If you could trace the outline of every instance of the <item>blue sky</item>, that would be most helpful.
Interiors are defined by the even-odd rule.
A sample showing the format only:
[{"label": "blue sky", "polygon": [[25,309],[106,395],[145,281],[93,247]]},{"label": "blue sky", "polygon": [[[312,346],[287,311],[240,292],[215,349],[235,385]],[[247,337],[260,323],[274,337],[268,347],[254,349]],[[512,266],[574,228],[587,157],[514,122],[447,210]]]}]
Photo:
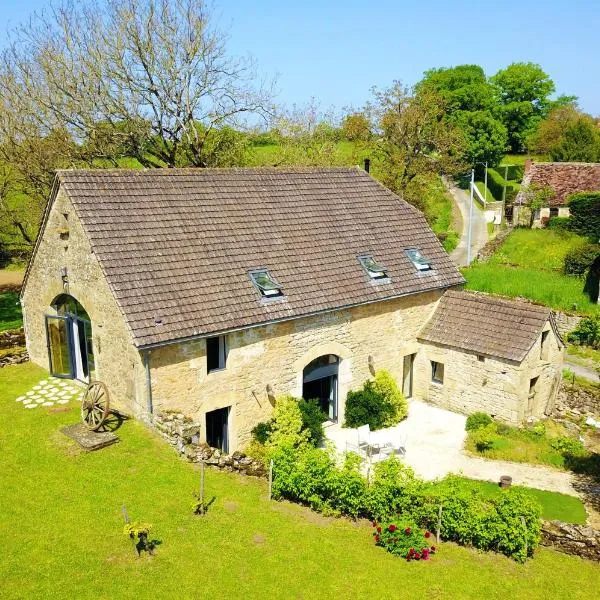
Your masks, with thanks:
[{"label": "blue sky", "polygon": [[[600,3],[596,0],[567,0],[485,2],[456,0],[452,2],[428,1],[305,0],[301,1],[271,0],[215,0],[215,9],[222,25],[229,30],[231,52],[250,53],[257,59],[261,72],[266,75],[278,74],[278,100],[287,104],[308,102],[313,96],[324,110],[330,107],[361,106],[368,98],[371,85],[386,86],[397,78],[410,85],[419,80],[424,70],[434,67],[471,63],[479,64],[490,74],[514,61],[538,62],[555,81],[558,93],[577,94],[584,110],[600,116],[600,56],[598,50],[598,38],[600,34]],[[14,24],[27,18],[30,12],[49,4],[49,0],[0,0],[4,23]]]}]

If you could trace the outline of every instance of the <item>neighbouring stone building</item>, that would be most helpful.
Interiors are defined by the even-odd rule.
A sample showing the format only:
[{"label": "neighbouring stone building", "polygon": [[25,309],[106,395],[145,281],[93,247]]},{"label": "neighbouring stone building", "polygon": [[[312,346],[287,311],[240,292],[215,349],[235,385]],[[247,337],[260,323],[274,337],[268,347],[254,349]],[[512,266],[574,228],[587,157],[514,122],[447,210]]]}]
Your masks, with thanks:
[{"label": "neighbouring stone building", "polygon": [[[408,396],[423,398],[463,412],[485,410],[515,424],[530,416],[542,416],[553,399],[562,361],[562,345],[548,310],[525,303],[497,300],[456,290],[464,281],[420,213],[358,169],[200,169],[59,171],[21,294],[28,351],[32,361],[48,368],[55,375],[87,381],[98,378],[108,386],[113,407],[146,420],[156,411],[175,410],[201,424],[200,439],[226,451],[243,449],[250,440],[252,427],[269,417],[277,397],[286,394],[318,399],[331,420],[343,422],[345,397],[379,369],[389,369]],[[464,331],[466,338],[435,337],[435,331],[443,332],[453,313],[455,334]]]},{"label": "neighbouring stone building", "polygon": [[[554,192],[546,207],[539,209],[534,216],[534,226],[542,226],[553,216],[568,217],[570,213],[567,201],[570,195],[579,192],[585,192],[600,191],[600,163],[556,162],[535,162],[526,160],[522,185],[523,190],[532,185],[540,187],[548,187]],[[531,214],[526,204],[526,196],[522,190],[517,194],[514,205],[513,222],[517,224],[528,223]]]}]

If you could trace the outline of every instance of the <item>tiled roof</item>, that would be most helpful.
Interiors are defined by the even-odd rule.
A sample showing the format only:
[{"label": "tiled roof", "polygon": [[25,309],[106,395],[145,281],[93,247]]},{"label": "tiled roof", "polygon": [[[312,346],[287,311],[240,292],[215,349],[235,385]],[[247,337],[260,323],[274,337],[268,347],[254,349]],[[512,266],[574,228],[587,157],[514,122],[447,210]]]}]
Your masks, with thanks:
[{"label": "tiled roof", "polygon": [[[541,186],[549,186],[555,193],[549,202],[550,206],[558,206],[565,205],[568,196],[576,192],[595,191],[600,191],[600,163],[553,162],[545,163],[533,162],[526,167],[523,180],[523,186],[534,184]],[[518,204],[521,200],[520,193],[515,200]]]},{"label": "tiled roof", "polygon": [[420,333],[419,338],[424,341],[469,351],[478,354],[521,362],[538,338],[546,322],[552,318],[551,309],[522,301],[507,300],[480,294],[462,291],[449,290],[444,294],[433,316]]},{"label": "tiled roof", "polygon": [[[357,168],[284,168],[270,169],[63,170],[57,174],[61,186],[70,197],[138,345],[143,346],[261,324],[461,284],[464,280],[419,212]],[[247,272],[266,267],[283,289],[285,298],[268,302],[262,301]],[[391,282],[373,285],[357,260],[359,254],[369,254],[386,268]],[[404,251],[417,246],[431,261],[435,270],[419,274]]]}]

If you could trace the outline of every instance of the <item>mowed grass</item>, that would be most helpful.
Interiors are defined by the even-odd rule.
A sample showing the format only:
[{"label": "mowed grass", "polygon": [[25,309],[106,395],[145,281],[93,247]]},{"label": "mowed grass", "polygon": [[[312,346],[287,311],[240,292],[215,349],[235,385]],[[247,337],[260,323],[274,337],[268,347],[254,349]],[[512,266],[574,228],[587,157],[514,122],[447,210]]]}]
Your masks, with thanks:
[{"label": "mowed grass", "polygon": [[[542,548],[523,566],[505,557],[445,543],[431,562],[407,563],[373,546],[370,523],[324,518],[303,507],[284,502],[267,502],[265,481],[206,469],[206,496],[216,498],[206,517],[191,515],[190,496],[198,486],[198,470],[178,458],[172,448],[140,424],[129,420],[119,429],[120,443],[95,453],[84,453],[58,430],[64,425],[78,421],[78,407],[26,409],[14,400],[47,374],[30,364],[0,369],[0,478],[0,532],[4,552],[0,566],[1,598],[131,599],[147,595],[154,598],[300,598],[305,599],[338,598],[547,598],[550,584],[553,598],[587,598],[600,582],[600,565]],[[154,557],[137,558],[129,540],[124,536],[121,509],[124,503],[131,518],[153,524],[152,537],[161,540]]]},{"label": "mowed grass", "polygon": [[23,327],[21,307],[19,301],[19,297],[18,293],[12,292],[4,292],[0,294],[0,331],[3,331]]},{"label": "mowed grass", "polygon": [[573,234],[544,229],[517,229],[512,232],[494,255],[486,263],[477,263],[463,270],[463,274],[467,280],[467,288],[512,297],[524,297],[559,310],[584,314],[592,314],[600,312],[600,307],[594,303],[583,292],[584,280],[573,276],[567,276],[562,273],[562,267],[565,254],[571,249],[585,243],[584,239]]},{"label": "mowed grass", "polygon": [[[579,524],[585,524],[587,517],[585,506],[578,498],[556,492],[552,492],[530,488],[523,488],[541,504],[543,512],[542,515],[544,519],[551,520],[558,520],[570,523]],[[487,497],[492,498],[506,492],[496,483],[474,480],[465,478],[460,478],[463,485],[470,487],[481,492]]]}]

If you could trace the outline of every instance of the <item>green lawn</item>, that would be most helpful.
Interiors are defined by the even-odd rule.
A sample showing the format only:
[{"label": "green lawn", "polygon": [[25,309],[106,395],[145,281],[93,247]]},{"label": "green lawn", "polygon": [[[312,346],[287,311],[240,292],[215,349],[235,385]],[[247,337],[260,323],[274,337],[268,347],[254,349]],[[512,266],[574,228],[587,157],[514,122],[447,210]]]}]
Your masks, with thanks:
[{"label": "green lawn", "polygon": [[[0,369],[0,480],[0,531],[4,552],[0,564],[1,598],[137,598],[148,595],[157,598],[421,598],[547,598],[551,581],[553,598],[587,598],[600,582],[600,565],[541,548],[525,566],[499,555],[470,550],[446,542],[432,561],[409,564],[374,547],[369,523],[325,518],[291,503],[266,501],[266,482],[207,469],[206,493],[217,497],[205,518],[191,515],[191,494],[198,486],[198,470],[179,459],[168,445],[137,422],[127,421],[119,431],[121,443],[93,454],[80,453],[75,445],[58,431],[61,426],[78,421],[78,407],[25,409],[13,400],[47,373],[29,364]],[[121,508],[124,502],[131,517],[154,524],[153,536],[161,541],[154,557],[137,558],[122,531]],[[576,580],[565,573],[576,573]]]},{"label": "green lawn", "polygon": [[[560,520],[566,522],[577,524],[585,524],[587,516],[584,505],[578,498],[555,492],[552,492],[530,488],[523,488],[541,504],[543,511],[542,515],[544,519],[551,520]],[[504,493],[497,483],[478,481],[465,478],[460,478],[464,484],[482,492],[486,497],[493,497]]]},{"label": "green lawn", "polygon": [[21,307],[19,301],[19,294],[12,292],[0,293],[0,331],[3,331],[22,327],[22,318]]},{"label": "green lawn", "polygon": [[584,239],[573,234],[545,229],[515,229],[493,256],[486,263],[477,263],[462,271],[467,281],[467,288],[512,297],[522,296],[556,309],[583,314],[592,314],[600,311],[600,307],[594,303],[583,293],[584,281],[576,277],[563,275],[562,266],[565,254],[568,250],[584,243]]}]

